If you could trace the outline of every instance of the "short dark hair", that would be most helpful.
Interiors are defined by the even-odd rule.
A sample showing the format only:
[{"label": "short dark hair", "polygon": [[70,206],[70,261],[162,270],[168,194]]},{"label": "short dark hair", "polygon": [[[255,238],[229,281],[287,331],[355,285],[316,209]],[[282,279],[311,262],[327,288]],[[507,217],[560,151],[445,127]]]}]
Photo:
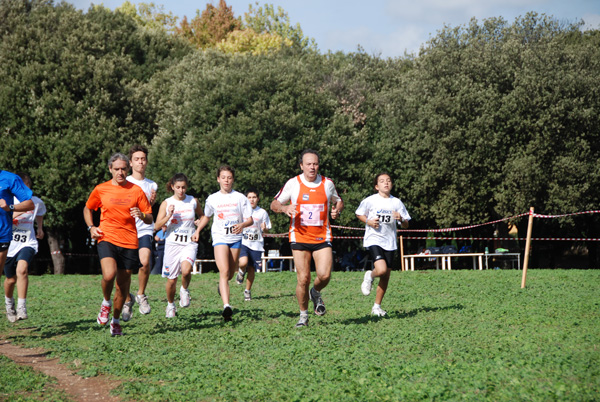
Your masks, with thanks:
[{"label": "short dark hair", "polygon": [[260,198],[260,196],[257,188],[255,187],[251,187],[246,191],[245,195],[247,196],[251,193],[252,193],[256,194],[257,198]]},{"label": "short dark hair", "polygon": [[317,156],[319,163],[320,161],[320,157],[319,153],[315,150],[309,148],[302,151],[299,157],[299,159],[298,163],[301,164],[303,163],[303,156],[307,154],[313,154]]},{"label": "short dark hair", "polygon": [[132,155],[136,152],[141,152],[145,153],[147,159],[148,154],[148,150],[145,146],[138,144],[136,144],[130,148],[128,156],[131,161]]},{"label": "short dark hair", "polygon": [[22,180],[24,183],[26,185],[31,188],[33,185],[31,177],[26,173],[21,171],[20,171],[16,173]]},{"label": "short dark hair", "polygon": [[229,165],[225,164],[221,164],[217,170],[217,176],[216,174],[217,179],[219,177],[221,172],[224,171],[229,171],[232,175],[235,180],[235,172],[234,168]]}]

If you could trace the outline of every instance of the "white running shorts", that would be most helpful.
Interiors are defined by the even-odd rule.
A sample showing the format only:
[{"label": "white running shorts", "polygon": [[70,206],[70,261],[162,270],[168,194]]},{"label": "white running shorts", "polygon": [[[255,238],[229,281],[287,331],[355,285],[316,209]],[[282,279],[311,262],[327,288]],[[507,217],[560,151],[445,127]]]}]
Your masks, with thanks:
[{"label": "white running shorts", "polygon": [[198,243],[190,243],[182,245],[169,243],[165,245],[164,256],[162,271],[162,277],[170,279],[175,279],[179,277],[181,273],[181,266],[182,262],[186,261],[193,265],[197,255]]}]

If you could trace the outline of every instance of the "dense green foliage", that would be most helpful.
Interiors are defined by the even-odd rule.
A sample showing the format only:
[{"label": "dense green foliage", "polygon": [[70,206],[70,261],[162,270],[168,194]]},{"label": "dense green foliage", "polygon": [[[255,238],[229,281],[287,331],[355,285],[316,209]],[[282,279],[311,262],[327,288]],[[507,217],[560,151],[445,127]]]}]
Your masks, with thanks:
[{"label": "dense green foliage", "polygon": [[0,62],[0,116],[2,116],[0,166],[8,170],[27,170],[33,178],[36,191],[43,196],[48,207],[47,224],[64,229],[72,224],[72,211],[80,214],[82,204],[95,184],[107,178],[106,162],[112,153],[125,150],[134,142],[148,143],[154,135],[154,109],[146,101],[147,94],[143,83],[159,71],[190,50],[188,46],[163,32],[141,29],[130,16],[96,6],[84,14],[65,2],[55,5],[49,1],[6,0],[0,3]]},{"label": "dense green foliage", "polygon": [[418,399],[492,401],[539,400],[596,400],[600,390],[599,307],[597,290],[600,285],[599,270],[529,270],[527,288],[520,289],[520,271],[505,270],[467,271],[393,272],[383,306],[388,312],[388,318],[376,319],[369,315],[374,298],[360,294],[361,272],[335,273],[323,296],[329,311],[323,318],[311,314],[308,328],[294,329],[298,314],[294,292],[296,279],[293,272],[258,274],[253,291],[253,301],[244,303],[241,288],[232,283],[233,323],[224,324],[220,315],[221,302],[216,292],[217,274],[194,275],[191,284],[192,306],[178,311],[178,318],[168,321],[165,317],[164,279],[152,275],[147,293],[153,308],[150,316],[140,316],[136,310],[133,319],[123,325],[125,337],[113,338],[94,321],[102,298],[98,276],[46,276],[31,278],[28,321],[15,324],[0,319],[0,333],[15,343],[46,349],[85,376],[110,374],[123,382],[115,392],[126,400],[195,400],[218,401],[249,400],[347,401],[414,400]]},{"label": "dense green foliage", "polygon": [[[32,173],[36,190],[48,204],[47,226],[67,233],[92,187],[107,177],[106,158],[115,151],[126,151],[134,142],[152,146],[148,176],[159,183],[161,190],[170,176],[179,170],[191,176],[193,192],[202,199],[217,189],[213,172],[220,163],[229,163],[237,169],[237,189],[256,186],[263,192],[263,207],[291,175],[298,174],[297,155],[306,146],[322,152],[321,171],[334,180],[348,207],[339,220],[344,225],[358,225],[353,213],[360,200],[372,192],[372,176],[383,170],[391,172],[397,194],[403,199],[418,227],[443,227],[483,222],[525,212],[533,205],[539,213],[563,213],[595,209],[600,201],[600,123],[597,118],[600,107],[600,32],[580,30],[579,24],[564,24],[551,17],[530,13],[512,22],[495,17],[453,28],[444,26],[416,55],[387,60],[361,52],[318,54],[297,25],[292,27],[284,11],[270,6],[251,8],[243,21],[222,1],[197,17],[214,41],[217,28],[237,21],[261,33],[271,33],[295,41],[292,47],[261,55],[196,49],[167,29],[174,23],[170,14],[153,6],[113,11],[98,6],[81,13],[66,3],[55,4],[49,0],[7,0],[0,2],[0,138],[3,144],[0,167],[11,170],[26,170]],[[599,237],[597,217],[581,225],[570,218],[540,225],[569,235]],[[280,215],[274,224],[277,232],[285,230],[285,220]]]}]

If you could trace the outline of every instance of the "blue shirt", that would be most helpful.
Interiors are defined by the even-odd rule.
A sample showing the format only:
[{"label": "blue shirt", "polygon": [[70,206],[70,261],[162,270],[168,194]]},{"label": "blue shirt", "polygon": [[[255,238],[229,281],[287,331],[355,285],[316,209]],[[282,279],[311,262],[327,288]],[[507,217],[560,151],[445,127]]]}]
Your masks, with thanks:
[{"label": "blue shirt", "polygon": [[[32,199],[33,192],[26,186],[20,177],[12,173],[0,169],[0,198],[4,199],[8,205],[13,205],[15,196],[21,202]],[[12,211],[8,212],[1,208],[0,209],[0,243],[9,243],[12,239]]]}]

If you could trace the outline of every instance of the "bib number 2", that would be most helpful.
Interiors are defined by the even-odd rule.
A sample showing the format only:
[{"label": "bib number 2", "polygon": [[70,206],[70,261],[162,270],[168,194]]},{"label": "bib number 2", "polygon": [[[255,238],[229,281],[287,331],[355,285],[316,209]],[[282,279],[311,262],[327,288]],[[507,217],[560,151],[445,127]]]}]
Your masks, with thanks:
[{"label": "bib number 2", "polygon": [[323,226],[323,220],[321,220],[321,212],[325,211],[325,206],[322,204],[301,204],[300,207],[301,218],[301,222],[300,222],[302,226]]}]

